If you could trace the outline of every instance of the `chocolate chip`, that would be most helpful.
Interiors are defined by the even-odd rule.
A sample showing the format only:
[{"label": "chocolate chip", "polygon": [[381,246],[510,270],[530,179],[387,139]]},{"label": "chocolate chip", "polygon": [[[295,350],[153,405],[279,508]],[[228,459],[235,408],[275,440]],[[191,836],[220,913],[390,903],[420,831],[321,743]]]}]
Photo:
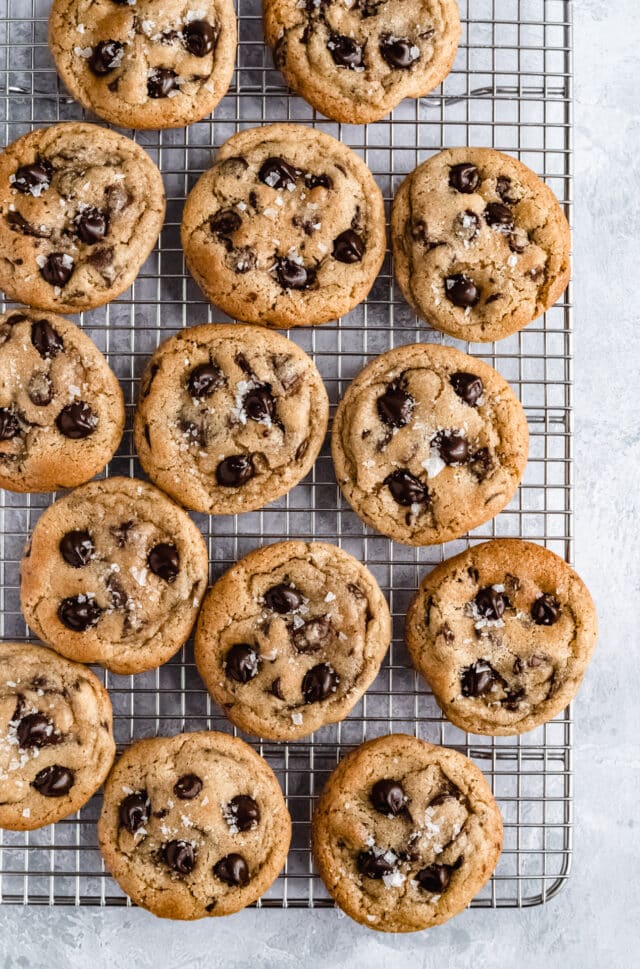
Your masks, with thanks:
[{"label": "chocolate chip", "polygon": [[20,748],[24,749],[41,748],[59,743],[62,735],[54,728],[53,722],[42,713],[32,713],[21,719],[16,730]]},{"label": "chocolate chip", "polygon": [[232,455],[222,460],[218,465],[216,471],[216,479],[218,484],[223,487],[236,488],[241,487],[254,477],[255,471],[251,455]]},{"label": "chocolate chip", "polygon": [[312,652],[318,650],[328,639],[331,633],[331,619],[327,616],[321,616],[309,620],[297,628],[292,630],[292,641],[294,646],[298,652]]},{"label": "chocolate chip", "polygon": [[409,507],[415,504],[427,504],[429,500],[429,491],[423,483],[406,469],[398,469],[388,475],[384,482],[396,502],[403,507]]},{"label": "chocolate chip", "polygon": [[188,379],[188,391],[191,396],[198,399],[211,396],[214,392],[222,386],[224,382],[224,377],[220,369],[212,363],[197,365],[191,372]]},{"label": "chocolate chip", "polygon": [[268,422],[272,421],[275,415],[275,401],[271,393],[271,389],[269,384],[259,384],[251,387],[247,390],[242,399],[242,407],[247,417],[257,422]]},{"label": "chocolate chip", "polygon": [[189,842],[182,840],[172,840],[162,845],[162,855],[165,862],[170,869],[181,875],[186,875],[192,872],[196,864],[197,856],[197,848]]},{"label": "chocolate chip", "polygon": [[226,884],[236,887],[242,887],[249,883],[249,870],[246,860],[239,854],[235,853],[231,853],[218,861],[213,867],[213,874],[220,880]]},{"label": "chocolate chip", "polygon": [[475,598],[475,603],[479,614],[483,617],[492,620],[498,620],[503,616],[506,604],[503,594],[495,590],[492,586],[488,586],[479,590]]},{"label": "chocolate chip", "polygon": [[457,236],[466,242],[471,242],[478,236],[480,229],[480,219],[472,210],[466,210],[457,214],[454,223],[454,230]]},{"label": "chocolate chip", "polygon": [[302,693],[306,704],[320,702],[326,699],[330,694],[335,692],[339,683],[339,677],[335,670],[327,663],[323,663],[315,666],[307,671],[304,676],[302,682]]},{"label": "chocolate chip", "polygon": [[120,804],[118,813],[120,825],[126,829],[129,833],[133,834],[141,828],[145,826],[150,817],[151,811],[151,802],[145,789],[128,795]]},{"label": "chocolate chip", "polygon": [[31,342],[39,354],[44,359],[48,359],[54,357],[63,350],[64,346],[62,338],[47,319],[41,319],[32,323],[31,332]]},{"label": "chocolate chip", "polygon": [[278,699],[283,700],[284,698],[281,689],[281,678],[277,677],[272,683],[270,689],[271,694]]},{"label": "chocolate chip", "polygon": [[347,264],[351,264],[362,261],[365,251],[365,245],[361,236],[350,228],[343,232],[334,240],[333,247],[333,257],[340,262]]},{"label": "chocolate chip", "polygon": [[257,255],[255,251],[248,246],[244,246],[234,250],[233,259],[231,259],[231,264],[234,271],[240,274],[244,274],[254,269],[257,264]]},{"label": "chocolate chip", "polygon": [[51,401],[53,397],[53,385],[51,379],[47,373],[36,371],[32,375],[29,381],[27,389],[28,394],[31,401],[35,406],[47,406]]},{"label": "chocolate chip", "polygon": [[[125,611],[129,608],[129,598],[125,589],[114,573],[107,577],[106,584],[109,594],[111,607],[116,610]],[[128,615],[125,619],[125,624],[128,624],[129,618]]]},{"label": "chocolate chip", "polygon": [[500,203],[492,202],[486,206],[484,214],[485,219],[488,225],[506,232],[511,232],[514,228],[514,220],[512,212],[507,206]]},{"label": "chocolate chip", "polygon": [[217,31],[207,20],[195,20],[185,25],[182,32],[186,49],[192,54],[197,57],[204,57],[211,53],[215,48],[217,37]]},{"label": "chocolate chip", "polygon": [[172,543],[159,543],[150,550],[147,561],[150,571],[169,583],[174,582],[179,572],[180,564],[180,559],[177,547]]},{"label": "chocolate chip", "polygon": [[75,222],[76,228],[76,232],[81,241],[88,245],[92,245],[102,240],[106,234],[108,229],[108,216],[106,212],[95,207],[91,207],[82,211],[76,218]]},{"label": "chocolate chip", "polygon": [[529,244],[529,237],[527,231],[520,227],[516,227],[513,232],[509,235],[508,240],[509,247],[511,251],[517,254],[523,253]]},{"label": "chocolate chip", "polygon": [[467,462],[469,454],[469,445],[467,439],[462,433],[455,431],[442,431],[432,440],[432,445],[436,447],[442,460],[449,466],[460,466]]},{"label": "chocolate chip", "polygon": [[175,796],[182,800],[191,800],[197,797],[202,790],[203,786],[202,779],[195,774],[191,773],[181,776],[175,783],[173,789]]},{"label": "chocolate chip", "polygon": [[481,290],[467,275],[463,273],[454,274],[445,278],[445,294],[451,303],[462,308],[475,307],[479,301],[481,296]]},{"label": "chocolate chip", "polygon": [[81,568],[87,565],[94,555],[95,551],[95,547],[92,538],[88,531],[82,530],[72,530],[65,534],[60,541],[59,546],[60,552],[65,562],[74,568]]},{"label": "chocolate chip", "polygon": [[118,548],[123,548],[127,542],[129,533],[133,528],[135,524],[135,520],[131,519],[109,527],[110,534],[116,542]]},{"label": "chocolate chip", "polygon": [[259,807],[255,800],[249,795],[237,795],[228,803],[227,810],[232,817],[235,825],[240,832],[246,832],[256,827],[260,820],[261,815]]},{"label": "chocolate chip", "polygon": [[5,216],[7,223],[13,231],[17,231],[25,235],[37,238],[49,238],[52,231],[45,226],[36,226],[29,222],[17,211],[9,211]]},{"label": "chocolate chip", "polygon": [[555,624],[560,617],[560,605],[557,599],[551,594],[546,593],[537,598],[531,607],[531,616],[536,624],[548,626]]},{"label": "chocolate chip", "polygon": [[459,371],[451,374],[449,379],[455,393],[460,398],[469,406],[476,407],[484,392],[484,386],[481,378],[472,373]]},{"label": "chocolate chip", "polygon": [[66,627],[75,632],[83,632],[97,624],[102,613],[102,609],[95,600],[84,595],[79,595],[72,597],[65,598],[60,604],[57,611],[58,617]]},{"label": "chocolate chip", "polygon": [[370,799],[373,806],[381,814],[397,816],[405,809],[407,798],[400,783],[394,780],[386,778],[378,781],[373,785],[370,794]]},{"label": "chocolate chip", "polygon": [[304,176],[304,182],[306,187],[310,190],[312,190],[317,187],[321,187],[330,190],[333,186],[333,182],[330,176],[325,173],[315,174],[307,171]]},{"label": "chocolate chip", "polygon": [[267,607],[279,614],[293,613],[299,608],[303,600],[301,594],[295,589],[283,583],[272,587],[264,593],[264,602]]},{"label": "chocolate chip", "polygon": [[406,69],[410,68],[412,64],[420,58],[420,49],[408,39],[404,38],[397,38],[391,35],[386,35],[381,38],[379,47],[381,56],[391,68],[400,69]]},{"label": "chocolate chip", "polygon": [[71,277],[73,273],[75,266],[73,258],[68,254],[60,252],[54,252],[49,255],[40,270],[42,276],[51,286],[64,287]]},{"label": "chocolate chip", "polygon": [[480,175],[476,166],[470,163],[460,163],[450,167],[449,185],[457,191],[464,194],[471,194],[475,192],[480,183]]},{"label": "chocolate chip", "polygon": [[295,168],[280,157],[270,157],[264,161],[258,173],[259,180],[270,187],[276,189],[285,189],[292,190],[295,186],[296,180],[301,173]]},{"label": "chocolate chip", "polygon": [[16,171],[12,186],[23,194],[29,194],[38,197],[41,193],[49,188],[53,173],[53,169],[50,163],[42,159],[33,163],[21,166]]},{"label": "chocolate chip", "polygon": [[83,401],[76,401],[62,408],[56,419],[56,425],[61,433],[66,437],[74,440],[83,439],[93,434],[98,424],[98,418],[88,404]]},{"label": "chocolate chip", "polygon": [[355,69],[364,66],[364,46],[358,43],[352,38],[345,35],[331,34],[327,44],[327,46],[336,65],[350,69]]},{"label": "chocolate chip", "polygon": [[242,218],[234,209],[222,209],[217,212],[210,218],[209,223],[210,228],[213,233],[221,238],[228,238],[239,229],[242,223]]},{"label": "chocolate chip", "polygon": [[0,440],[10,440],[17,436],[20,432],[20,424],[15,414],[11,409],[5,408],[0,408]]},{"label": "chocolate chip", "polygon": [[225,670],[228,677],[240,683],[247,683],[258,675],[260,662],[258,653],[254,647],[245,643],[239,643],[232,646],[226,654],[225,663]]},{"label": "chocolate chip", "polygon": [[462,670],[460,681],[462,695],[466,697],[478,697],[486,694],[491,691],[492,686],[500,680],[499,676],[493,668],[490,663],[484,660],[478,660],[477,662]]},{"label": "chocolate chip", "polygon": [[204,425],[200,423],[197,424],[193,422],[185,420],[180,420],[178,424],[180,430],[182,434],[186,439],[188,445],[195,445],[201,449],[205,447],[207,442],[206,435],[206,429]]},{"label": "chocolate chip", "polygon": [[279,283],[285,289],[303,290],[312,285],[315,279],[315,270],[311,268],[306,268],[292,259],[285,257],[278,257],[275,266],[276,275]]},{"label": "chocolate chip", "polygon": [[389,426],[400,428],[406,425],[410,420],[415,402],[409,393],[401,387],[400,381],[396,380],[387,386],[386,390],[377,400],[377,412],[382,422]]},{"label": "chocolate chip", "polygon": [[493,461],[488,448],[484,447],[477,450],[472,454],[469,460],[469,468],[479,481],[483,481],[487,476],[493,465]]},{"label": "chocolate chip", "polygon": [[167,97],[171,91],[177,89],[177,75],[173,70],[166,68],[156,68],[147,79],[147,88],[148,96],[154,99],[158,99]]},{"label": "chocolate chip", "polygon": [[120,66],[124,53],[124,45],[120,42],[116,40],[99,41],[87,61],[88,65],[92,72],[98,76],[105,76]]},{"label": "chocolate chip", "polygon": [[359,872],[365,876],[374,879],[382,879],[384,875],[390,874],[395,870],[398,860],[396,856],[392,851],[388,851],[378,848],[373,847],[359,853],[357,857],[357,867]]},{"label": "chocolate chip", "polygon": [[62,797],[69,793],[75,782],[75,775],[73,771],[60,765],[51,765],[38,772],[31,784],[40,794],[46,797]]},{"label": "chocolate chip", "polygon": [[499,176],[496,181],[496,192],[505,204],[514,204],[517,200],[512,194],[511,190],[512,184],[511,179],[506,176]]},{"label": "chocolate chip", "polygon": [[435,894],[440,894],[448,888],[453,870],[453,866],[444,864],[433,864],[422,869],[417,873],[416,877],[419,887],[425,891]]}]

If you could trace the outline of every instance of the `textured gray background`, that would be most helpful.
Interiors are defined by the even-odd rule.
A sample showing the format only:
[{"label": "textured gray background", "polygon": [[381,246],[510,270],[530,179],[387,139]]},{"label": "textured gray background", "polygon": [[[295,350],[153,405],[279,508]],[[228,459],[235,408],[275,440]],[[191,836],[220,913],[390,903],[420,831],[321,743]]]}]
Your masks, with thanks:
[{"label": "textured gray background", "polygon": [[4,969],[211,969],[315,967],[381,969],[404,962],[413,969],[518,967],[522,969],[630,969],[639,965],[640,853],[637,813],[640,785],[637,631],[638,627],[640,490],[636,473],[640,466],[640,436],[634,387],[640,367],[637,288],[640,229],[640,114],[638,110],[640,30],[637,0],[575,0],[576,137],[575,279],[576,415],[576,564],[596,596],[601,622],[600,645],[576,707],[574,874],[558,897],[543,908],[520,911],[470,910],[444,927],[421,935],[395,938],[371,933],[332,911],[246,911],[230,918],[184,925],[162,922],[139,910],[28,910],[12,907],[0,912],[0,966]]}]

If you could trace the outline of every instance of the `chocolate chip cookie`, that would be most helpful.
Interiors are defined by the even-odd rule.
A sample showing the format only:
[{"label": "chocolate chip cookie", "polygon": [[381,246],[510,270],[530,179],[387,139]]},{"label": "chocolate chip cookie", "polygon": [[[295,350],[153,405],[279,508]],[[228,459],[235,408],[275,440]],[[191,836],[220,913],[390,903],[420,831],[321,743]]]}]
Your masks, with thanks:
[{"label": "chocolate chip cookie", "polygon": [[409,545],[428,545],[452,540],[498,514],[513,497],[526,466],[529,434],[523,409],[506,381],[490,366],[451,347],[429,344],[416,344],[393,349],[373,360],[353,381],[339,405],[332,429],[332,452],[338,483],[353,510],[369,525],[396,540]]},{"label": "chocolate chip cookie", "polygon": [[334,0],[263,0],[265,36],[273,51],[274,60],[290,87],[326,116],[345,123],[367,123],[384,118],[404,97],[417,98],[427,94],[441,82],[451,69],[456,53],[461,30],[458,6],[453,0]]},{"label": "chocolate chip cookie", "polygon": [[73,487],[87,481],[101,470],[114,454],[124,430],[125,414],[123,396],[117,380],[100,351],[84,332],[62,317],[20,309],[0,315],[0,487],[17,492],[44,492]]},{"label": "chocolate chip cookie", "polygon": [[242,559],[217,581],[206,597],[196,631],[195,652],[197,666],[208,690],[232,722],[250,734],[277,740],[287,740],[306,736],[321,726],[343,720],[376,677],[391,638],[391,621],[387,603],[370,571],[342,549],[323,543],[292,541],[259,548]]},{"label": "chocolate chip cookie", "polygon": [[15,830],[32,830],[57,821],[73,813],[86,803],[103,782],[113,762],[115,749],[112,733],[112,710],[108,694],[94,674],[84,666],[69,662],[46,648],[26,643],[2,642],[0,647],[0,828]]},{"label": "chocolate chip cookie", "polygon": [[315,860],[326,887],[339,906],[355,920],[371,928],[389,932],[410,932],[441,924],[462,911],[492,875],[502,849],[502,821],[497,804],[481,771],[467,758],[454,750],[433,745],[407,735],[397,733],[366,742],[344,758],[328,780],[313,816],[312,839]]},{"label": "chocolate chip cookie", "polygon": [[208,554],[202,535],[186,513],[151,485],[134,479],[117,477],[88,483],[46,508],[36,525],[21,564],[21,606],[27,623],[39,636],[61,654],[83,662],[98,663],[118,674],[130,674],[155,668],[173,656],[190,635],[207,584]]},{"label": "chocolate chip cookie", "polygon": [[407,616],[407,642],[415,667],[427,679],[442,710],[455,725],[471,733],[493,735],[515,735],[533,729],[558,715],[576,695],[596,644],[597,618],[592,598],[579,576],[558,556],[543,547],[517,539],[501,539],[480,544],[442,563],[425,578]]},{"label": "chocolate chip cookie", "polygon": [[99,844],[112,875],[135,903],[162,917],[187,920],[232,914],[255,901],[270,887],[285,863],[291,836],[291,821],[277,779],[268,764],[244,741],[221,733],[202,732],[139,741],[127,749],[115,766],[106,783],[103,811],[98,823]]},{"label": "chocolate chip cookie", "polygon": [[454,148],[438,153],[414,170],[402,183],[393,204],[391,227],[396,276],[405,297],[418,315],[437,329],[459,339],[482,342],[498,340],[521,329],[552,306],[564,292],[570,277],[570,227],[553,192],[531,170],[515,158],[488,148]]},{"label": "chocolate chip cookie", "polygon": [[282,328],[323,323],[347,313],[366,297],[381,267],[385,250],[385,220],[382,196],[367,166],[350,148],[321,131],[300,125],[276,124],[235,133],[219,150],[213,167],[202,175],[186,200],[181,231],[187,265],[208,299],[234,318]]},{"label": "chocolate chip cookie", "polygon": [[0,155],[0,287],[9,299],[50,311],[76,313],[111,301],[130,286],[154,246],[162,226],[166,201],[160,172],[144,150],[129,139],[113,131],[93,125],[75,122],[58,124],[30,132],[8,146]]},{"label": "chocolate chip cookie", "polygon": [[49,23],[49,44],[57,69],[70,93],[85,107],[110,123],[128,128],[151,129],[182,127],[207,116],[227,92],[234,69],[237,40],[237,31],[233,0],[54,0]]},{"label": "chocolate chip cookie", "polygon": [[312,360],[294,343],[279,334],[257,327],[216,324],[191,327],[164,342],[153,355],[143,375],[134,426],[136,446],[142,465],[153,481],[182,505],[211,514],[233,514],[257,509],[287,493],[311,470],[323,442],[327,428],[329,405],[323,382]]}]

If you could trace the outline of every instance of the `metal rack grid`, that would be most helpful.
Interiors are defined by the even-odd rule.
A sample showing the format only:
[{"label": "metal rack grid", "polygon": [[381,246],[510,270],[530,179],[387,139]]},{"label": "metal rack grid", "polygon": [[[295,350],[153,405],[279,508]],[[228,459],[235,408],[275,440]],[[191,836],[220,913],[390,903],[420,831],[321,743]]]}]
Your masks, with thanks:
[{"label": "metal rack grid", "polygon": [[[253,743],[277,771],[294,820],[292,845],[285,871],[258,904],[264,907],[313,907],[333,904],[314,872],[308,845],[313,799],[344,752],[366,738],[403,730],[462,751],[476,761],[490,780],[505,820],[505,848],[496,873],[472,904],[481,907],[520,907],[544,903],[561,888],[570,870],[572,813],[571,720],[569,710],[554,721],[519,738],[470,737],[443,719],[428,689],[410,667],[402,639],[406,607],[426,570],[475,541],[498,536],[526,536],[571,560],[571,310],[568,293],[550,312],[520,333],[494,344],[458,345],[418,322],[399,294],[388,258],[368,300],[340,322],[287,334],[315,357],[334,406],[352,378],[373,355],[394,346],[421,340],[453,343],[497,367],[520,395],[531,429],[531,454],[522,486],[507,510],[467,538],[441,548],[413,549],[395,544],[365,528],[340,498],[326,444],[312,474],[287,496],[261,511],[231,518],[195,516],[208,541],[212,580],[250,548],[291,535],[335,541],[370,565],[390,603],[395,633],[386,662],[372,687],[344,723],[322,729],[305,741],[287,744]],[[139,373],[158,342],[178,328],[224,317],[206,303],[185,269],[179,244],[179,225],[184,196],[211,161],[212,150],[238,129],[271,121],[289,120],[317,126],[350,144],[369,163],[388,205],[404,174],[439,148],[462,144],[490,146],[515,154],[546,179],[570,213],[571,199],[571,0],[460,0],[464,31],[454,69],[439,90],[419,101],[404,101],[387,120],[364,127],[331,123],[286,90],[263,42],[259,0],[237,0],[239,23],[238,71],[214,118],[177,131],[126,133],[143,145],[162,170],[168,195],[167,220],[158,245],[131,290],[111,305],[83,315],[82,322],[118,374],[128,403],[128,430],[107,474],[139,475],[130,429]],[[0,900],[6,903],[89,905],[128,904],[127,899],[103,869],[94,828],[101,804],[98,795],[72,819],[31,833],[0,832]],[[47,47],[48,0],[0,0],[0,123],[5,144],[34,127],[86,116],[59,85]],[[189,643],[174,660],[157,670],[132,677],[103,674],[114,704],[116,738],[120,748],[135,738],[204,728],[231,729],[198,680]],[[0,506],[0,637],[26,639],[29,634],[19,610],[19,560],[28,533],[54,496],[3,494]]]}]

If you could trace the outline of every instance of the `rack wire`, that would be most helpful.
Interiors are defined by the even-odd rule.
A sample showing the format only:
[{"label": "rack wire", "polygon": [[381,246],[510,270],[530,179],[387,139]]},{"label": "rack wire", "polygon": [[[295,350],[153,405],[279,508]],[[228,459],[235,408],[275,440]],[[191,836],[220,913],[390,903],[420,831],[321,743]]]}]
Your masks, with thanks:
[{"label": "rack wire", "polygon": [[[293,817],[293,840],[285,871],[257,905],[264,907],[323,907],[333,904],[314,872],[308,841],[314,800],[331,770],[349,748],[373,736],[402,731],[463,751],[483,769],[498,800],[505,823],[505,848],[494,876],[472,904],[481,907],[522,907],[544,903],[560,890],[570,872],[572,819],[571,712],[519,738],[471,737],[443,719],[426,685],[411,669],[402,639],[407,606],[426,570],[473,542],[499,536],[527,537],[572,560],[571,381],[571,307],[569,294],[527,329],[495,344],[460,345],[417,321],[397,290],[389,257],[367,301],[339,322],[288,334],[316,359],[334,407],[351,379],[371,357],[394,346],[422,340],[455,344],[496,367],[512,384],[524,405],[531,432],[530,458],[521,488],[508,508],[469,537],[440,548],[414,549],[395,544],[365,528],[339,496],[327,444],[308,478],[285,497],[259,511],[234,518],[195,516],[208,542],[212,580],[251,548],[289,536],[335,541],[371,567],[388,599],[393,616],[394,640],[377,680],[347,719],[297,743],[253,743],[278,774]],[[571,215],[571,0],[459,0],[464,29],[455,67],[440,89],[419,101],[404,101],[388,119],[363,127],[330,122],[286,90],[263,42],[259,0],[236,0],[239,25],[238,67],[231,88],[211,118],[185,129],[157,132],[124,132],[144,146],[163,172],[168,201],[166,222],[159,243],[130,291],[110,305],[83,315],[80,322],[104,352],[120,380],[128,407],[127,432],[106,474],[141,475],[130,432],[138,379],[147,358],[160,341],[183,326],[226,318],[207,304],[187,273],[178,241],[183,199],[212,158],[212,151],[238,129],[283,120],[315,125],[349,144],[366,160],[389,203],[404,174],[440,148],[465,144],[493,147],[515,154],[546,179]],[[73,818],[31,833],[0,832],[0,900],[5,903],[81,905],[130,905],[103,867],[95,833],[101,798],[97,796]],[[48,0],[0,0],[0,117],[5,145],[34,127],[87,117],[59,84],[47,46]],[[112,696],[118,748],[141,737],[207,728],[232,730],[198,680],[190,642],[174,660],[157,670],[129,677],[100,673]],[[30,638],[19,605],[19,562],[26,539],[41,512],[56,496],[0,493],[0,637],[10,640]]]}]

